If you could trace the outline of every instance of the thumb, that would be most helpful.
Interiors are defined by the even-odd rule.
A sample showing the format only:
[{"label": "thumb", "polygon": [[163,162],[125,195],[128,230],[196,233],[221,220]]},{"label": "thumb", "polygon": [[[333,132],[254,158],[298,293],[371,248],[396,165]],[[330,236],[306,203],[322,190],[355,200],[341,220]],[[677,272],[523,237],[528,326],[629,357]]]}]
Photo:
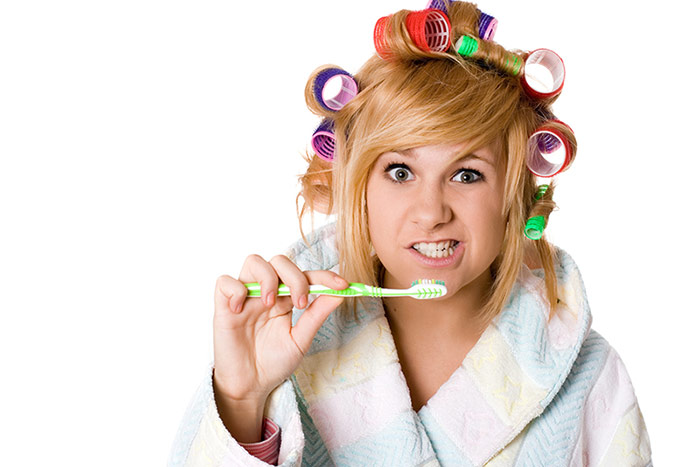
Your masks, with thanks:
[{"label": "thumb", "polygon": [[339,296],[319,296],[301,315],[295,326],[291,327],[291,335],[293,339],[304,354],[308,351],[315,335],[331,312],[341,304],[345,297]]}]

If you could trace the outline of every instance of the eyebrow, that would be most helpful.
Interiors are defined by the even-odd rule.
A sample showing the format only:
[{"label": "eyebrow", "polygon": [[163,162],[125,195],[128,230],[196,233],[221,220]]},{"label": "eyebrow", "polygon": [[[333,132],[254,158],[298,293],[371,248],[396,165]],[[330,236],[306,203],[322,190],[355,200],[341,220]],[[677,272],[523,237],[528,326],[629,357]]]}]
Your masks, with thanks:
[{"label": "eyebrow", "polygon": [[[469,160],[476,159],[488,164],[495,168],[495,164],[481,156],[477,155],[473,153],[467,153],[465,154],[456,156],[450,160],[450,165],[463,162]],[[410,159],[415,159],[415,155],[412,149],[409,149],[404,151],[398,150],[390,151]]]}]

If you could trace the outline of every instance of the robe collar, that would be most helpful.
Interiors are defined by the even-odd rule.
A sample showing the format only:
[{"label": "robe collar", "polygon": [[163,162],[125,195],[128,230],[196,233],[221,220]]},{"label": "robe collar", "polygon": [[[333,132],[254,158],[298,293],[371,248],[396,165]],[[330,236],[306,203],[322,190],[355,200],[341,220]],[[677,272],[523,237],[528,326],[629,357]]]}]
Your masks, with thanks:
[{"label": "robe collar", "polygon": [[[317,334],[309,352],[293,376],[310,416],[331,457],[338,463],[343,463],[357,454],[381,449],[375,445],[382,440],[403,439],[411,446],[410,458],[402,458],[402,465],[418,465],[443,456],[442,450],[450,450],[450,455],[466,458],[473,465],[483,465],[520,434],[531,420],[541,414],[556,395],[566,378],[590,329],[591,316],[580,274],[573,260],[563,250],[557,250],[556,271],[559,283],[559,301],[554,316],[548,321],[549,312],[541,270],[531,270],[523,266],[505,308],[490,324],[459,367],[418,412],[413,411],[408,387],[400,367],[395,344],[380,299],[361,300],[357,310],[357,319],[333,312]],[[309,244],[298,243],[287,253],[303,270],[337,268],[337,252],[334,247],[335,227],[332,223],[309,236]],[[295,310],[295,322],[302,311]]]}]

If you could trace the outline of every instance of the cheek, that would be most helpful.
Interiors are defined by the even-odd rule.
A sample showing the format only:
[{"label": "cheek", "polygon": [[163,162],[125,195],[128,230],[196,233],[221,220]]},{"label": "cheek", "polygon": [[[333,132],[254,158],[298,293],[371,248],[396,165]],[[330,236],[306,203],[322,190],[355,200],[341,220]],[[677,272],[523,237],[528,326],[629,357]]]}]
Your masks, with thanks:
[{"label": "cheek", "polygon": [[480,232],[482,245],[490,250],[494,248],[500,249],[506,230],[506,220],[501,211],[502,205],[502,200],[498,197],[494,196],[490,196],[481,200],[476,204],[480,208],[476,211],[471,213],[471,226]]},{"label": "cheek", "polygon": [[502,239],[505,234],[506,219],[501,214],[500,210],[495,212],[491,212],[489,220],[486,224],[490,234],[495,237]]},{"label": "cheek", "polygon": [[396,246],[401,227],[405,222],[405,199],[397,196],[393,187],[382,181],[373,184],[370,178],[367,187],[366,194],[368,227],[371,241],[375,251],[379,255],[387,255]]},{"label": "cheek", "polygon": [[379,184],[375,183],[371,178],[368,182],[366,192],[367,214],[367,218],[371,239],[373,244],[381,243],[384,232],[388,227],[387,216],[389,211],[387,208],[387,197],[382,191]]}]

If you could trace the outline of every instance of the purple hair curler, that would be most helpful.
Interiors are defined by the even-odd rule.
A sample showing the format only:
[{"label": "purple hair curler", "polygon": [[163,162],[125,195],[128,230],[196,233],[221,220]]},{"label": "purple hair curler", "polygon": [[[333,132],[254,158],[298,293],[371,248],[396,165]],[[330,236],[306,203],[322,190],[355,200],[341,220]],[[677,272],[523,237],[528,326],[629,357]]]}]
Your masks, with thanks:
[{"label": "purple hair curler", "polygon": [[528,141],[528,155],[526,164],[529,170],[538,177],[552,177],[567,169],[571,162],[571,149],[567,138],[558,129],[545,126],[542,126],[531,135]]},{"label": "purple hair curler", "polygon": [[449,6],[452,2],[452,0],[430,0],[428,4],[425,9],[438,9],[446,13],[448,12],[448,8]]},{"label": "purple hair curler", "polygon": [[565,69],[563,61],[560,56],[551,50],[547,49],[537,49],[527,55],[521,80],[524,91],[530,96],[537,99],[543,99],[553,97],[560,93],[563,87],[565,78]]},{"label": "purple hair curler", "polygon": [[311,141],[312,147],[318,156],[327,161],[332,162],[334,158],[335,142],[334,127],[333,122],[329,119],[324,119],[314,133]]},{"label": "purple hair curler", "polygon": [[481,12],[479,23],[479,35],[481,39],[488,40],[492,40],[495,35],[497,29],[498,23],[497,19],[485,13]]},{"label": "purple hair curler", "polygon": [[[356,96],[358,92],[358,86],[351,74],[339,68],[328,68],[321,71],[316,77],[314,81],[313,88],[314,95],[316,100],[320,106],[329,111],[338,111],[346,104]],[[336,87],[340,88],[334,93]],[[331,92],[332,96],[326,96]]]}]

